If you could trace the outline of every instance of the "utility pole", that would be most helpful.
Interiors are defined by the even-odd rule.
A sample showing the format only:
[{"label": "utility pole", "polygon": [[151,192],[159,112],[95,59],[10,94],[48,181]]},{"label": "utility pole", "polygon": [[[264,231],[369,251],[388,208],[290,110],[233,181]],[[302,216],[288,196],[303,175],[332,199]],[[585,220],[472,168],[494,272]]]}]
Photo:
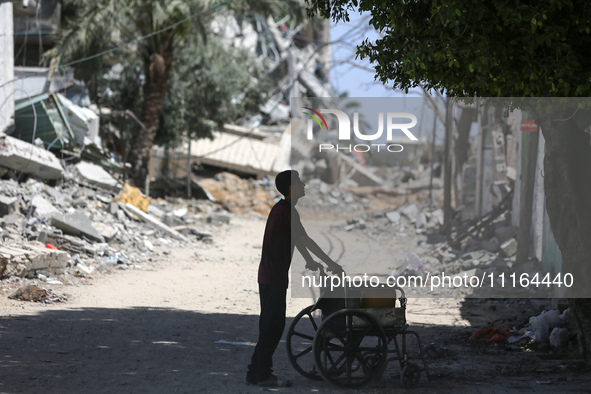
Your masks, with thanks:
[{"label": "utility pole", "polygon": [[433,192],[432,194],[433,186],[433,178],[434,174],[433,173],[434,169],[435,155],[436,134],[437,118],[434,112],[433,117],[433,122],[432,141],[430,159],[430,173],[429,190],[429,194],[430,208],[432,208],[434,202],[433,199]]},{"label": "utility pole", "polygon": [[188,143],[187,160],[187,200],[191,199],[192,174],[191,161],[192,163],[191,152],[191,135],[189,130],[187,130]]},{"label": "utility pole", "polygon": [[444,222],[444,232],[447,233],[451,230],[452,209],[451,204],[452,169],[451,160],[452,156],[451,153],[451,149],[453,130],[453,101],[449,96],[446,99],[445,136],[444,149]]}]

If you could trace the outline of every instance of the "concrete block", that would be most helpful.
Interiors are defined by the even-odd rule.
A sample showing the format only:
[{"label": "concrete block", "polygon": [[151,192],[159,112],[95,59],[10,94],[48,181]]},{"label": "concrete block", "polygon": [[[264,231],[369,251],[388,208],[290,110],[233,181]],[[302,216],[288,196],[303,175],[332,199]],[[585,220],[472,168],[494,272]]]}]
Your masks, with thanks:
[{"label": "concrete block", "polygon": [[397,211],[394,211],[386,213],[386,217],[395,225],[396,225],[400,222],[401,216]]},{"label": "concrete block", "polygon": [[35,207],[35,216],[49,219],[55,214],[60,214],[60,211],[56,209],[53,205],[42,196],[41,195],[37,195],[33,197],[31,204]]},{"label": "concrete block", "polygon": [[120,191],[122,187],[108,172],[101,167],[97,165],[83,161],[76,164],[75,167],[78,172],[81,179],[89,184],[98,186],[104,189],[116,192]]},{"label": "concrete block", "polygon": [[13,213],[15,214],[10,214],[3,217],[2,221],[4,224],[11,225],[19,225],[21,221],[24,221],[25,219],[23,216],[17,213]]},{"label": "concrete block", "polygon": [[91,219],[80,211],[66,215],[57,214],[51,217],[51,224],[57,228],[61,229],[65,233],[78,236],[84,235],[85,236],[93,241],[103,243],[104,239],[98,231],[91,224]]},{"label": "concrete block", "polygon": [[18,208],[17,203],[17,198],[0,195],[0,216],[3,216],[14,213],[16,212]]},{"label": "concrete block", "polygon": [[117,218],[119,222],[124,222],[126,217],[125,212],[121,210],[118,210],[117,213]]},{"label": "concrete block", "polygon": [[16,250],[14,250],[3,245],[0,249],[0,277],[6,278],[13,276],[24,277],[27,272],[27,267],[30,266],[30,262],[25,254]]},{"label": "concrete block", "polygon": [[108,243],[113,237],[117,235],[118,231],[117,229],[113,227],[103,223],[97,222],[93,222],[92,225]]},{"label": "concrete block", "polygon": [[60,162],[54,154],[44,149],[40,149],[29,143],[6,135],[0,135],[0,165],[12,169],[34,175],[42,179],[58,179],[62,177],[63,169]]},{"label": "concrete block", "polygon": [[512,238],[507,241],[503,243],[500,247],[503,252],[505,256],[510,257],[516,254],[518,245],[517,241]]},{"label": "concrete block", "polygon": [[50,273],[54,275],[64,275],[66,271],[66,269],[64,268],[50,268]]},{"label": "concrete block", "polygon": [[400,210],[402,214],[408,218],[410,220],[414,222],[416,219],[419,213],[419,211],[416,205],[415,204],[411,204],[411,205],[405,207]]},{"label": "concrete block", "polygon": [[211,215],[206,218],[207,223],[218,224],[230,224],[230,217],[227,215]]}]

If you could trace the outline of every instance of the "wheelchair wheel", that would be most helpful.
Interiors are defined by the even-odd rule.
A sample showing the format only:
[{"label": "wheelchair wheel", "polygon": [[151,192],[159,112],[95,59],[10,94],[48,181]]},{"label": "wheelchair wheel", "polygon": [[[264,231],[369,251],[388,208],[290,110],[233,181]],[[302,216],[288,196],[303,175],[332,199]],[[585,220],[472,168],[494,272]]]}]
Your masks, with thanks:
[{"label": "wheelchair wheel", "polygon": [[360,387],[378,378],[382,375],[387,363],[387,338],[382,326],[374,316],[362,310],[346,309],[330,315],[319,327],[314,340],[314,355],[316,366],[320,375],[326,380],[338,386],[352,388]]},{"label": "wheelchair wheel", "polygon": [[295,317],[288,330],[286,339],[288,356],[291,363],[296,370],[302,375],[313,380],[322,380],[315,367],[313,349],[313,341],[317,330],[321,320],[320,311],[312,311],[314,305],[310,305],[304,309]]}]

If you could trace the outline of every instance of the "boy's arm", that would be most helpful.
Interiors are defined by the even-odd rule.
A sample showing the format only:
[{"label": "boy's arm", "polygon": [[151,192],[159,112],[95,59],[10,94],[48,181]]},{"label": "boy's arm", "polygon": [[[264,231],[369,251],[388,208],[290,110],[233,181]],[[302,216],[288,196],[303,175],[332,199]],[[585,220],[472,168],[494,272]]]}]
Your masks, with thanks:
[{"label": "boy's arm", "polygon": [[305,268],[311,270],[311,271],[315,271],[322,267],[322,265],[318,263],[313,259],[308,250],[299,240],[296,240],[296,247],[306,262],[306,264]]},{"label": "boy's arm", "polygon": [[321,260],[327,265],[328,270],[335,274],[339,274],[343,272],[343,270],[341,266],[333,261],[307,234],[298,237],[296,242],[296,246],[306,261],[308,269],[308,265],[317,266],[318,263],[314,262],[311,257],[309,253],[310,252],[317,256]]}]

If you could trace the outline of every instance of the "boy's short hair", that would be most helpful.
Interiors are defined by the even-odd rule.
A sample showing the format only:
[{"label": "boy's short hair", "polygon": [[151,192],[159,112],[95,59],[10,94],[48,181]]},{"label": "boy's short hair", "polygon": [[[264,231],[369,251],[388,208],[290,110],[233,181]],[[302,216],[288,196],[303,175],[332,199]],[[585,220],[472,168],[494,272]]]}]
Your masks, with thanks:
[{"label": "boy's short hair", "polygon": [[275,179],[275,184],[278,191],[285,197],[289,196],[290,189],[292,177],[299,177],[299,173],[294,170],[287,170],[278,174]]}]

